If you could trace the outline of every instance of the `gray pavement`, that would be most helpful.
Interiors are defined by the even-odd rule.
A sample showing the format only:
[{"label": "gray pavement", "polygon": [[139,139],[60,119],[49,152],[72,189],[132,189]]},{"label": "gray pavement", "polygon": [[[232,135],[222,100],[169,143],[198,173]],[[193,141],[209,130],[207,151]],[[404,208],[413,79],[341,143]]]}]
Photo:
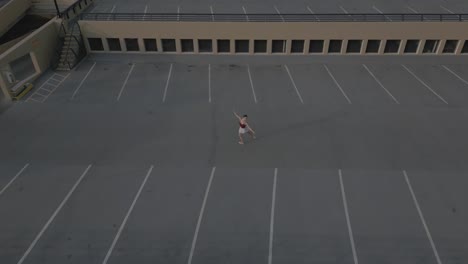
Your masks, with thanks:
[{"label": "gray pavement", "polygon": [[[0,191],[0,259],[0,263],[316,263],[438,263],[436,253],[442,263],[460,264],[468,262],[467,172],[467,117],[468,67],[463,57],[343,57],[273,56],[186,56],[94,55],[89,57],[42,103],[26,100],[16,103],[0,116]],[[237,144],[237,123],[231,110],[249,114],[258,138],[242,146]],[[51,71],[37,81],[36,88],[51,76]],[[90,170],[79,183],[80,176],[90,164]],[[153,170],[144,183],[145,176],[151,165]],[[273,188],[275,168],[277,172],[277,185]]]}]

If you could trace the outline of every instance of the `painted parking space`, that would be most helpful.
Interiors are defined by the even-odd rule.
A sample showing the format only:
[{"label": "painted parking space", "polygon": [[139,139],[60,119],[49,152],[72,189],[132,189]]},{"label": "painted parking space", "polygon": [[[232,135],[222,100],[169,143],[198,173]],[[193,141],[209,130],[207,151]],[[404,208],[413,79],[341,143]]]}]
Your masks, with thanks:
[{"label": "painted parking space", "polygon": [[462,172],[420,171],[407,171],[408,176],[414,186],[414,191],[419,203],[427,225],[433,238],[436,249],[440,257],[441,263],[463,263],[468,261],[468,254],[466,250],[468,243],[468,229],[466,223],[468,216],[463,204],[468,198],[463,186],[467,185],[466,173]]},{"label": "painted parking space", "polygon": [[411,196],[401,171],[392,171],[388,172],[382,171],[375,172],[369,171],[368,172],[343,170],[344,183],[350,210],[350,215],[356,246],[359,263],[412,263],[420,261],[427,263],[436,263],[430,244],[414,206]]},{"label": "painted parking space", "polygon": [[123,104],[136,104],[148,107],[152,105],[161,104],[164,93],[164,89],[169,76],[170,65],[166,64],[136,63],[133,70],[126,83],[122,83],[120,95],[119,102]]},{"label": "painted parking space", "polygon": [[347,229],[340,191],[340,187],[337,170],[279,169],[278,174],[277,207],[275,218],[273,257],[273,263],[353,263],[352,250]]},{"label": "painted parking space", "polygon": [[2,263],[17,263],[26,254],[28,249],[34,241],[36,237],[51,216],[84,170],[86,166],[52,166],[48,165],[31,165],[9,188],[0,198],[0,211],[2,216],[0,220],[1,225],[0,230],[0,258]]},{"label": "painted parking space", "polygon": [[152,263],[156,262],[173,263],[187,263],[188,258],[200,208],[210,174],[210,169],[176,168],[160,168],[156,166],[151,175],[117,244],[107,263],[127,263],[136,261],[140,263]]},{"label": "painted parking space", "polygon": [[463,80],[452,74],[450,68],[445,68],[439,65],[415,65],[411,67],[418,76],[429,84],[432,89],[433,89],[449,102],[454,105],[459,106],[466,106],[468,102],[468,84],[464,83]]},{"label": "painted parking space", "polygon": [[128,64],[121,64],[100,62],[95,64],[93,71],[89,72],[89,76],[78,86],[75,89],[70,99],[76,102],[88,104],[93,104],[95,103],[100,104],[114,102],[117,98],[123,83],[131,67],[130,63]]},{"label": "painted parking space", "polygon": [[198,104],[202,103],[204,104],[208,103],[209,95],[209,86],[208,65],[195,65],[173,64],[172,75],[165,92],[165,96],[163,96],[163,101],[167,104]]},{"label": "painted parking space", "polygon": [[274,169],[225,169],[217,168],[203,220],[194,254],[192,263],[224,263],[228,262],[241,263],[267,263],[269,252],[269,228]]},{"label": "painted parking space", "polygon": [[398,99],[401,104],[409,105],[428,106],[440,106],[446,104],[410,73],[401,65],[385,65],[369,64],[368,67],[386,88]]},{"label": "painted parking space", "polygon": [[255,104],[257,97],[255,87],[251,86],[247,65],[230,64],[232,65],[210,65],[211,89],[211,102],[217,104],[230,106],[235,109],[245,104]]},{"label": "painted parking space", "polygon": [[270,108],[286,104],[302,104],[303,101],[301,91],[291,80],[289,76],[285,65],[264,66],[250,65],[250,69],[253,85],[256,91],[258,103]]},{"label": "painted parking space", "polygon": [[98,166],[93,167],[76,191],[33,249],[24,263],[65,263],[101,263],[124,216],[140,183],[145,175],[147,168],[135,168],[127,166]]},{"label": "painted parking space", "polygon": [[335,64],[337,65],[328,65],[329,71],[346,92],[349,98],[353,103],[357,104],[380,105],[385,105],[394,104],[398,102],[394,95],[387,89],[383,89],[372,77],[363,65],[345,65]]}]

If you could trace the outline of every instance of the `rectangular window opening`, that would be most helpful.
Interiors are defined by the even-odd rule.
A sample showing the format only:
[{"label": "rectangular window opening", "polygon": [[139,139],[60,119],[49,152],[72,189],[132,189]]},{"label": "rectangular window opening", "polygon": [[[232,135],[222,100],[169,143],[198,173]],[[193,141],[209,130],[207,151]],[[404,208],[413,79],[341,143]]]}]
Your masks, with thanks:
[{"label": "rectangular window opening", "polygon": [[439,45],[439,40],[426,40],[424,45],[423,52],[427,54],[427,53],[431,54],[432,53],[436,53]]},{"label": "rectangular window opening", "polygon": [[404,53],[416,53],[418,49],[420,41],[418,40],[407,40],[406,43],[404,51]]},{"label": "rectangular window opening", "polygon": [[366,53],[378,53],[380,48],[381,40],[368,40],[366,48]]},{"label": "rectangular window opening", "polygon": [[198,40],[199,52],[204,53],[211,53],[213,51],[212,48],[212,40],[210,39],[200,39]]},{"label": "rectangular window opening", "polygon": [[249,40],[235,40],[235,52],[238,53],[248,53],[249,51]]},{"label": "rectangular window opening", "polygon": [[286,51],[286,40],[272,40],[272,53],[285,53]]},{"label": "rectangular window opening", "polygon": [[121,51],[120,39],[116,38],[107,38],[107,41],[109,48],[110,51]]},{"label": "rectangular window opening", "polygon": [[254,40],[254,53],[266,53],[267,51],[267,40]]},{"label": "rectangular window opening", "polygon": [[347,48],[346,52],[349,53],[359,53],[361,52],[362,40],[349,40],[348,39]]},{"label": "rectangular window opening", "polygon": [[163,39],[161,40],[162,44],[162,48],[164,52],[176,52],[176,46],[175,39]]},{"label": "rectangular window opening", "polygon": [[304,45],[305,41],[303,40],[292,40],[291,43],[291,53],[303,53],[304,51]]},{"label": "rectangular window opening", "polygon": [[217,51],[220,53],[229,53],[230,51],[230,40],[224,40],[220,39],[222,40],[217,40]]},{"label": "rectangular window opening", "polygon": [[310,40],[309,47],[309,53],[323,53],[324,41],[325,40]]},{"label": "rectangular window opening", "polygon": [[148,51],[157,51],[157,44],[156,39],[144,39],[145,50]]},{"label": "rectangular window opening", "polygon": [[458,40],[446,40],[443,51],[443,53],[455,53],[458,44]]},{"label": "rectangular window opening", "polygon": [[387,40],[385,44],[384,53],[398,53],[400,46],[401,40]]},{"label": "rectangular window opening", "polygon": [[192,39],[181,39],[181,51],[184,52],[194,52],[194,44]]},{"label": "rectangular window opening", "polygon": [[102,51],[104,50],[103,43],[101,38],[88,38],[88,42],[91,50],[96,51]]},{"label": "rectangular window opening", "polygon": [[137,38],[125,38],[125,43],[127,51],[139,51],[139,47],[138,40]]},{"label": "rectangular window opening", "polygon": [[330,40],[329,44],[328,53],[341,53],[342,41],[343,40]]},{"label": "rectangular window opening", "polygon": [[468,40],[465,40],[464,44],[462,48],[461,53],[468,53]]}]

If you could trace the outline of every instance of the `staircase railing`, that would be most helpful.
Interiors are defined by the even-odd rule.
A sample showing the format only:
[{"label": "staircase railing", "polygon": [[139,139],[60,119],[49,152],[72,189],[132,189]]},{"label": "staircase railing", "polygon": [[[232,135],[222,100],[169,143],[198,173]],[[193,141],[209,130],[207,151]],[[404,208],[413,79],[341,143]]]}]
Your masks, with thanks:
[{"label": "staircase railing", "polygon": [[[80,60],[86,56],[86,49],[84,46],[84,42],[79,24],[76,22],[71,26],[71,30],[67,33],[70,37],[67,47],[65,48],[65,52],[64,56],[65,60],[64,62],[68,65],[69,69],[72,69],[75,64],[72,63],[76,63]],[[76,52],[71,45],[72,41],[74,40],[78,45],[78,49]],[[72,53],[75,59],[74,62],[70,62],[69,58],[71,54]],[[79,38],[73,33],[76,33],[76,29],[77,29],[79,33],[78,34]]]},{"label": "staircase railing", "polygon": [[66,35],[66,27],[65,29],[64,21],[62,21],[60,25],[56,43],[56,47],[54,50],[54,55],[52,58],[51,65],[53,69],[56,69],[59,63],[63,47],[65,35]]}]

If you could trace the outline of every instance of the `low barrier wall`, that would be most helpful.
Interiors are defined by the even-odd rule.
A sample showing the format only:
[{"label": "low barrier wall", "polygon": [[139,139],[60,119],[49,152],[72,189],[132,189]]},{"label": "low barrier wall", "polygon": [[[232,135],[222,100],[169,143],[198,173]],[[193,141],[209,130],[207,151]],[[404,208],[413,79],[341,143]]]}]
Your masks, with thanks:
[{"label": "low barrier wall", "polygon": [[391,22],[256,22],[219,22],[147,21],[79,20],[84,37],[88,52],[133,52],[172,53],[181,54],[185,53],[262,54],[341,54],[376,55],[428,54],[433,55],[449,55],[468,54],[468,21],[436,22],[419,21]]}]

